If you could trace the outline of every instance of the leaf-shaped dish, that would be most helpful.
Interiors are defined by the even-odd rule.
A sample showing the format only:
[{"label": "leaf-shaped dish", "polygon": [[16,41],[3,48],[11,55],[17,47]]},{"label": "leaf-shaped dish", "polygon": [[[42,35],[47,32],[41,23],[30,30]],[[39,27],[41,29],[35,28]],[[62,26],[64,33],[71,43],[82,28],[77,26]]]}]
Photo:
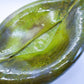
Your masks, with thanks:
[{"label": "leaf-shaped dish", "polygon": [[[17,83],[15,84],[38,84],[45,83],[51,81],[57,77],[75,61],[82,51],[82,49],[80,50],[82,44],[83,34],[83,20],[80,18],[84,18],[83,13],[84,15],[83,8],[83,2],[75,0],[59,0],[61,1],[55,0],[44,0],[42,1],[38,1],[24,7],[18,10],[7,18],[7,19],[4,20],[0,27],[0,82],[9,84],[9,83],[13,84]],[[81,50],[80,51],[80,52],[77,51]]]}]

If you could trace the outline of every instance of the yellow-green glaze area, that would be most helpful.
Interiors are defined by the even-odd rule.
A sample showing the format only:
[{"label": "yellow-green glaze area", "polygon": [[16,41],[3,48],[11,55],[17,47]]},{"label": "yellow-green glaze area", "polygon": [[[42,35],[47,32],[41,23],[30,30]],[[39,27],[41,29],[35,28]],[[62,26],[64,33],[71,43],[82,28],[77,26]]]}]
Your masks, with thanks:
[{"label": "yellow-green glaze area", "polygon": [[12,14],[7,18],[4,20],[0,26],[0,84],[25,84],[44,84],[48,83],[56,78],[61,74],[76,60],[79,55],[77,52],[78,52],[81,47],[84,37],[83,26],[84,28],[84,21],[80,18],[84,18],[84,8],[83,10],[84,5],[80,3],[84,3],[83,1],[79,0],[42,0],[44,1],[39,0],[23,7]]},{"label": "yellow-green glaze area", "polygon": [[22,51],[15,56],[15,58],[19,60],[20,59],[28,61],[28,64],[32,65],[31,66],[31,68],[30,69],[35,67],[37,68],[42,67],[51,63],[55,61],[58,56],[62,55],[62,54],[65,50],[66,47],[69,43],[69,37],[65,28],[61,28],[58,24],[57,29],[56,27],[44,34],[35,40]]},{"label": "yellow-green glaze area", "polygon": [[24,8],[20,9],[16,12],[11,15],[5,20],[4,21],[1,25],[0,30],[1,28],[0,35],[0,42],[2,45],[0,49],[0,59],[3,60],[8,58],[13,55],[17,53],[30,43],[36,38],[50,29],[51,29],[56,25],[62,21],[65,15],[67,15],[67,14],[73,6],[75,2],[72,2],[72,4],[70,4],[70,1],[58,1],[58,2],[53,0],[53,1],[48,2],[46,1],[38,2],[28,6],[22,7]]}]

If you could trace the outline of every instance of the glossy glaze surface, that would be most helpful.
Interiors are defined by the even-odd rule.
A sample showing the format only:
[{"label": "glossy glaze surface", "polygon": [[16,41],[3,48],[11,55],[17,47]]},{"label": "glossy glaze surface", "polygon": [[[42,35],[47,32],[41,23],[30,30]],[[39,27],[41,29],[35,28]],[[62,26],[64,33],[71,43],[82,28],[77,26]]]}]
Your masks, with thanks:
[{"label": "glossy glaze surface", "polygon": [[[23,82],[27,83],[26,82],[32,83],[36,81],[36,82],[40,82],[43,80],[43,82],[50,80],[51,77],[52,79],[56,77],[63,72],[64,68],[65,69],[71,65],[74,60],[74,58],[81,45],[80,41],[82,32],[82,27],[79,26],[82,25],[80,17],[77,16],[82,16],[78,13],[80,12],[82,15],[80,8],[73,7],[75,8],[71,10],[70,13],[66,12],[65,12],[66,8],[64,11],[64,13],[62,12],[61,12],[64,18],[65,15],[65,17],[62,21],[62,22],[56,25],[50,30],[47,32],[43,34],[33,41],[26,47],[21,51],[15,55],[11,58],[1,62],[1,66],[2,76],[1,76],[3,81],[1,82],[5,81],[3,80],[3,76],[6,80],[10,80],[9,82],[13,80],[12,84],[14,81],[23,83]],[[50,25],[52,26],[57,23],[56,21],[55,21],[57,17],[58,15],[57,16],[53,16],[55,19],[54,21],[53,18],[47,18],[54,23],[53,24],[49,24],[49,26],[51,29]],[[51,17],[54,13],[52,12],[54,11],[49,10],[51,11],[49,13]],[[18,81],[20,80],[24,79],[23,80],[25,81]],[[14,28],[16,28],[17,30],[16,24]],[[46,77],[48,77],[49,78],[45,80]],[[46,12],[42,10],[41,12]],[[12,23],[13,19],[11,22],[8,23]],[[10,25],[8,24],[7,24],[8,27]],[[41,81],[39,79],[39,78],[42,79]],[[44,18],[42,19],[46,22],[44,19]],[[44,26],[43,24],[40,25]],[[62,18],[58,19],[61,20],[61,19]],[[18,42],[17,40],[16,44]],[[57,1],[56,4],[58,3]],[[57,13],[58,9],[56,12]],[[45,16],[46,18],[46,13]],[[25,17],[24,20],[26,19]],[[46,25],[47,26],[48,22]],[[58,74],[53,74],[56,73]],[[55,1],[57,0],[53,0]],[[51,3],[50,1],[49,3]],[[53,4],[52,6],[54,6]],[[18,35],[17,33],[16,35]],[[74,49],[74,53],[73,51]],[[39,81],[37,81],[38,79]],[[50,7],[51,9],[51,6]],[[15,21],[15,18],[14,19]],[[3,74],[4,73],[6,74]]]}]

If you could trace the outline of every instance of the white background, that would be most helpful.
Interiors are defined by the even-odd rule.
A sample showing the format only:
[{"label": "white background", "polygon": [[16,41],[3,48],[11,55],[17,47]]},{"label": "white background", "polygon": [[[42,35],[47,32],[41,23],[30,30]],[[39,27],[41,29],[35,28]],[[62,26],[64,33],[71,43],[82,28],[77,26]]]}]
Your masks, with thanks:
[{"label": "white background", "polygon": [[[61,76],[52,83],[50,84],[84,84],[84,52],[82,55],[71,68],[70,66],[70,69],[69,69]],[[9,15],[16,10],[21,7],[33,1],[37,1],[35,0],[0,0],[0,23]]]}]

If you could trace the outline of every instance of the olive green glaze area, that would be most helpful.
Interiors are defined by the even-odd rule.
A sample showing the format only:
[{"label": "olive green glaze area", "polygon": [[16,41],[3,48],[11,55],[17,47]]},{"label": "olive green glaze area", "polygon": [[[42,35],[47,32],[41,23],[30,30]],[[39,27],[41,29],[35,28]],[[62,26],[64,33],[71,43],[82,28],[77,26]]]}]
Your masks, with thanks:
[{"label": "olive green glaze area", "polygon": [[[18,51],[22,50],[23,48],[36,38],[38,37],[45,32],[52,28],[57,24],[61,22],[64,17],[69,11],[71,7],[72,7],[74,2],[72,4],[68,2],[71,2],[69,1],[67,2],[63,1],[52,1],[48,2],[42,1],[44,2],[38,2],[28,6],[26,6],[21,9],[17,11],[11,15],[5,20],[4,21],[1,25],[0,28],[1,32],[0,30],[0,42],[2,45],[0,47],[0,60],[2,60],[6,59],[15,54],[19,52]],[[3,45],[5,46],[2,46]]]},{"label": "olive green glaze area", "polygon": [[[53,80],[56,78],[66,70],[76,59],[79,55],[77,52],[78,52],[81,46],[83,37],[81,39],[81,35],[84,35],[83,30],[83,23],[81,19],[82,18],[84,18],[83,15],[84,15],[83,8],[83,7],[84,6],[75,4],[72,0],[66,0],[62,1],[54,0],[49,0],[45,1],[46,0],[43,1],[35,2],[32,4],[24,7],[19,10],[7,18],[1,25],[6,27],[1,28],[4,32],[4,28],[8,29],[5,34],[6,35],[7,34],[10,39],[8,39],[8,43],[5,44],[6,48],[7,48],[11,47],[9,45],[16,45],[15,49],[17,50],[17,54],[14,50],[14,53],[10,55],[6,56],[9,57],[11,56],[11,58],[6,59],[3,56],[4,60],[0,60],[0,83],[3,84],[27,84],[44,84]],[[7,33],[7,31],[11,31],[11,33],[21,32],[17,34],[17,37],[11,38],[11,36],[12,34]],[[27,37],[27,35],[32,38],[30,40],[28,39],[23,38],[23,37]],[[20,34],[23,34],[22,35],[21,39],[18,39]],[[2,35],[1,31],[0,33],[3,37],[0,38],[1,39],[3,40],[4,34]],[[36,36],[32,37],[31,36],[34,33],[35,33]],[[33,29],[34,29],[32,34],[31,30]],[[21,45],[23,45],[23,47],[19,47]],[[5,25],[2,24],[6,23],[5,24]],[[37,30],[38,30],[38,32],[36,32]],[[22,33],[25,32],[25,34]],[[39,30],[38,29],[40,29],[40,32]],[[27,46],[26,44],[27,41]],[[74,0],[76,1],[78,0]],[[32,18],[32,22],[31,20]],[[19,50],[20,48],[20,52]]]}]

